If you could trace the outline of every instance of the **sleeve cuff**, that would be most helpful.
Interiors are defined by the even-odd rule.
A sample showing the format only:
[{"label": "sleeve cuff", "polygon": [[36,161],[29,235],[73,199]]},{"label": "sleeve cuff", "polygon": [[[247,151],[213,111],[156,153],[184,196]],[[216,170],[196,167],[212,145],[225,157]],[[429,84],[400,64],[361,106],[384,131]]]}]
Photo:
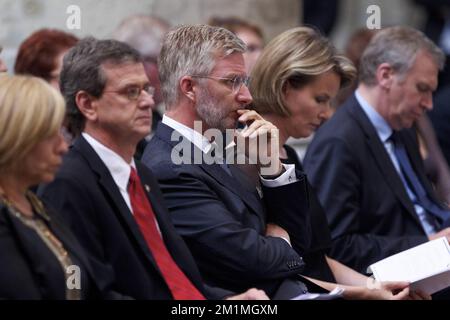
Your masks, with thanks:
[{"label": "sleeve cuff", "polygon": [[266,187],[272,188],[290,184],[298,181],[295,171],[295,165],[293,164],[282,164],[286,171],[278,177],[275,179],[264,179],[261,175],[260,177],[262,185]]}]

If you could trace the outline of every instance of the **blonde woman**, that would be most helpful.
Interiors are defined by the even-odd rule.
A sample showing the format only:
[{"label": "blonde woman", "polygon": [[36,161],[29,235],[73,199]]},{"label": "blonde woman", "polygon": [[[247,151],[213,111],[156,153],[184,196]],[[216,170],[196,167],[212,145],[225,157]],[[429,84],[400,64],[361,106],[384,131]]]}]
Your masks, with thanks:
[{"label": "blonde woman", "polygon": [[[351,83],[356,76],[356,69],[348,59],[338,54],[332,44],[315,30],[307,27],[299,27],[284,32],[270,42],[261,55],[252,72],[250,90],[253,97],[253,108],[265,118],[279,128],[279,137],[280,155],[283,162],[295,164],[297,169],[302,170],[302,165],[295,151],[285,144],[289,137],[300,138],[309,137],[331,114],[331,103],[341,88]],[[298,214],[308,214],[311,222],[312,235],[310,241],[300,242],[294,240],[303,238],[295,236],[296,230],[289,230],[289,223],[284,224],[279,222],[290,233],[293,247],[301,253],[306,263],[306,267],[303,274],[320,280],[310,279],[321,286],[331,290],[338,284],[345,289],[344,298],[367,299],[429,299],[425,294],[409,291],[408,283],[386,283],[373,286],[373,282],[365,276],[328,257],[327,253],[331,240],[325,214],[309,183],[309,210]],[[281,217],[283,222],[297,217]],[[305,243],[310,243],[305,250]]]},{"label": "blonde woman", "polygon": [[67,151],[67,146],[60,132],[65,110],[63,98],[55,89],[41,79],[29,77],[1,75],[0,80],[0,259],[1,263],[0,282],[0,299],[79,299],[92,297],[94,287],[89,278],[87,263],[82,250],[69,231],[53,212],[43,204],[28,188],[52,180],[62,160],[62,155]]}]

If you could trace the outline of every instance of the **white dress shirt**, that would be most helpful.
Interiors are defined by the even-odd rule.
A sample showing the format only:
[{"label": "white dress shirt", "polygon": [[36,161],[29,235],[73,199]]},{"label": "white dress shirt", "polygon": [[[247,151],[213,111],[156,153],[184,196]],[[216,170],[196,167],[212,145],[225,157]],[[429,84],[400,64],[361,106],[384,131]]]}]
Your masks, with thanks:
[{"label": "white dress shirt", "polygon": [[124,200],[131,212],[133,212],[131,205],[130,199],[127,188],[128,186],[130,175],[131,170],[131,166],[136,168],[135,163],[133,158],[131,163],[127,163],[122,157],[110,149],[105,146],[97,140],[88,134],[83,131],[82,135],[97,154],[103,162],[109,171],[121,194]]}]

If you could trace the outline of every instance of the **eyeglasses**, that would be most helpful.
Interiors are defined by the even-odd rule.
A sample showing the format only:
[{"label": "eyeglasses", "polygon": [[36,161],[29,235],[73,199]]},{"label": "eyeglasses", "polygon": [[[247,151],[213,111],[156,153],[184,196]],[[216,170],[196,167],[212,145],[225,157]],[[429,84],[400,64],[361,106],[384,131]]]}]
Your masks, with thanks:
[{"label": "eyeglasses", "polygon": [[128,86],[123,89],[114,91],[103,91],[103,93],[116,93],[127,96],[128,100],[134,101],[138,100],[140,96],[142,91],[144,91],[149,95],[153,96],[155,91],[154,87],[150,86],[150,84],[145,84],[144,86],[132,85]]},{"label": "eyeglasses", "polygon": [[241,88],[243,84],[247,87],[248,87],[250,82],[250,77],[244,76],[235,76],[231,78],[223,77],[204,76],[198,75],[190,75],[193,77],[200,78],[204,78],[216,80],[224,82],[227,86],[231,88],[233,93],[236,94]]}]

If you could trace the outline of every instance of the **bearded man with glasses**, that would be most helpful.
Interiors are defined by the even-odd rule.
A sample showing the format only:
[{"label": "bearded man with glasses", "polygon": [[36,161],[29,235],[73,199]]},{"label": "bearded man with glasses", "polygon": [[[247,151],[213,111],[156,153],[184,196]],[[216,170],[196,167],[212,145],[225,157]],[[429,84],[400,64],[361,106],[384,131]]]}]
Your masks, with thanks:
[{"label": "bearded man with glasses", "polygon": [[[243,57],[246,47],[242,41],[226,29],[203,25],[186,25],[171,31],[165,36],[158,62],[162,91],[166,106],[166,112],[152,139],[146,147],[142,160],[157,176],[176,229],[185,239],[207,283],[235,291],[241,291],[253,287],[264,289],[271,298],[290,298],[308,291],[325,291],[299,276],[304,265],[301,254],[291,247],[289,234],[277,222],[270,219],[275,212],[284,212],[289,216],[306,209],[308,203],[303,175],[292,166],[281,164],[278,153],[279,148],[268,148],[258,143],[255,151],[262,185],[262,199],[243,172],[222,158],[213,163],[197,163],[194,155],[200,153],[206,156],[216,149],[217,140],[211,141],[207,134],[211,130],[224,134],[236,128],[239,122],[247,127],[242,131],[233,133],[235,137],[247,141],[265,139],[269,144],[278,137],[278,129],[254,111],[248,110],[252,100],[248,87],[249,79],[247,75]],[[310,231],[306,226],[310,224],[299,220],[306,215],[297,214],[301,218],[293,223],[299,234],[307,239]],[[175,160],[182,152],[186,161],[180,164]],[[180,137],[182,143],[187,141],[187,148],[180,148]],[[261,163],[262,158],[270,159],[269,163]],[[264,171],[269,167],[274,170],[269,173]],[[252,154],[248,149],[246,155]]]}]

